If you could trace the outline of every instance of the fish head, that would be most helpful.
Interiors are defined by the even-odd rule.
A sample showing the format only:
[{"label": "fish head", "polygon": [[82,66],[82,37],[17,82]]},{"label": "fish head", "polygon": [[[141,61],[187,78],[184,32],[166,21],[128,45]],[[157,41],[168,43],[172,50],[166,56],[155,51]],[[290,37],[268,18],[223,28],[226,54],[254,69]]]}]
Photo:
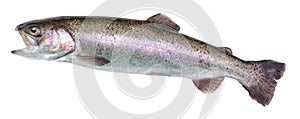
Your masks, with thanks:
[{"label": "fish head", "polygon": [[44,20],[36,20],[34,21],[28,22],[18,25],[15,30],[20,33],[21,36],[26,46],[25,48],[17,50],[13,50],[12,53],[21,56],[32,59],[49,60],[56,60],[65,56],[71,53],[75,50],[75,41],[70,33],[63,23],[61,23],[51,20],[46,21]]}]

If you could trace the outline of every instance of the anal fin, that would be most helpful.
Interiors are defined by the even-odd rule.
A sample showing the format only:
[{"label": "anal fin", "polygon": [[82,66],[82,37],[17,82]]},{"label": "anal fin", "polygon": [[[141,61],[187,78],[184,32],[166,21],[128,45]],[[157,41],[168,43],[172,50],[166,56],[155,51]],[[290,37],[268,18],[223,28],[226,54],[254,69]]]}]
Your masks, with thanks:
[{"label": "anal fin", "polygon": [[224,79],[224,77],[219,77],[215,78],[204,79],[198,80],[193,80],[194,85],[200,90],[204,93],[211,93],[215,91],[221,84]]}]

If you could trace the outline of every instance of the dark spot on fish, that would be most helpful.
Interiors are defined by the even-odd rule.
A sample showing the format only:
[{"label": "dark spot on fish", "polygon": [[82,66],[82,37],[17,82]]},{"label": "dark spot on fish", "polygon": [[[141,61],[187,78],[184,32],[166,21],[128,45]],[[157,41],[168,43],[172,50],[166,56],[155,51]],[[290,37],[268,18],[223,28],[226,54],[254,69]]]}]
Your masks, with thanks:
[{"label": "dark spot on fish", "polygon": [[119,19],[115,19],[112,23],[110,23],[106,29],[106,30],[110,31],[114,31],[111,33],[125,33],[131,30],[136,27],[140,26],[144,24],[146,24],[146,22],[141,21],[135,22],[137,21],[132,21],[121,18],[117,18]]}]

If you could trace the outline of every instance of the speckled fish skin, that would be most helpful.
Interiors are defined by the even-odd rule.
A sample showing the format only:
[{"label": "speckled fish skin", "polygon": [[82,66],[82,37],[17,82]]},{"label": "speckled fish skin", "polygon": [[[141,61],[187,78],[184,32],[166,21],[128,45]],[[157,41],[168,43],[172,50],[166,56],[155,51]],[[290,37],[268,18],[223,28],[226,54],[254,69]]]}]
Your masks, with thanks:
[{"label": "speckled fish skin", "polygon": [[[147,74],[154,74],[182,76],[194,79],[201,79],[216,76],[213,71],[215,71],[208,68],[213,68],[207,59],[210,57],[208,53],[208,45],[202,42],[178,33],[178,32],[171,30],[167,30],[162,25],[154,23],[149,23],[142,21],[129,21],[125,19],[105,19],[107,18],[97,19],[89,18],[83,24],[74,39],[86,39],[83,41],[79,41],[81,49],[74,54],[79,54],[83,56],[92,56],[97,55],[109,60],[111,62],[106,65],[97,67],[96,68],[107,70],[113,70],[119,72],[123,72]],[[96,27],[97,34],[89,34],[89,31],[94,31]],[[84,63],[83,65],[90,67],[94,67],[94,65],[86,64]],[[215,51],[223,54],[222,51],[217,50]],[[198,58],[202,54],[203,59]],[[206,63],[201,63],[202,59]],[[224,60],[219,60],[220,64]],[[198,69],[201,67],[205,67],[207,68]],[[101,29],[99,33],[98,27]]]},{"label": "speckled fish skin", "polygon": [[[158,14],[151,17],[147,20],[138,20],[108,17],[58,17],[40,20],[31,21],[17,26],[16,30],[20,32],[27,47],[25,50],[21,50],[11,51],[15,54],[36,59],[52,60],[72,63],[91,68],[108,71],[132,73],[152,75],[178,76],[193,79],[198,89],[204,92],[212,92],[217,89],[225,77],[229,77],[238,80],[245,88],[249,93],[251,97],[263,105],[269,104],[273,96],[276,84],[275,79],[281,78],[285,69],[285,64],[271,60],[253,61],[244,61],[232,55],[229,48],[216,47],[194,38],[185,35],[178,32],[179,26],[163,14]],[[42,36],[38,37],[30,37],[28,40],[28,31],[25,30],[33,24],[37,24],[43,32]],[[44,56],[46,50],[48,56]],[[32,39],[36,40],[33,43]],[[33,45],[38,44],[38,46]]]}]

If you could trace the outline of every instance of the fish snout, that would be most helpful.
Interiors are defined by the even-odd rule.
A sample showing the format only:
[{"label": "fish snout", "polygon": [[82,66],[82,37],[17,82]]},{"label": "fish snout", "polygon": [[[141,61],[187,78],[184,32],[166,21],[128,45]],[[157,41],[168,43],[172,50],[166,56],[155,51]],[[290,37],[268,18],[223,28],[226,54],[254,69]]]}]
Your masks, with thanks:
[{"label": "fish snout", "polygon": [[17,54],[15,53],[18,51],[14,50],[10,52],[13,54]]},{"label": "fish snout", "polygon": [[28,50],[24,49],[18,49],[20,50],[15,50],[11,51],[11,53],[17,55],[22,56],[26,56],[27,52],[26,51]]},{"label": "fish snout", "polygon": [[25,24],[21,24],[19,25],[14,29],[17,31],[21,31],[25,26]]},{"label": "fish snout", "polygon": [[43,57],[44,56],[40,55],[40,52],[36,50],[32,49],[25,48],[23,49],[15,50],[11,51],[11,53],[16,55],[32,59],[43,59]]}]

